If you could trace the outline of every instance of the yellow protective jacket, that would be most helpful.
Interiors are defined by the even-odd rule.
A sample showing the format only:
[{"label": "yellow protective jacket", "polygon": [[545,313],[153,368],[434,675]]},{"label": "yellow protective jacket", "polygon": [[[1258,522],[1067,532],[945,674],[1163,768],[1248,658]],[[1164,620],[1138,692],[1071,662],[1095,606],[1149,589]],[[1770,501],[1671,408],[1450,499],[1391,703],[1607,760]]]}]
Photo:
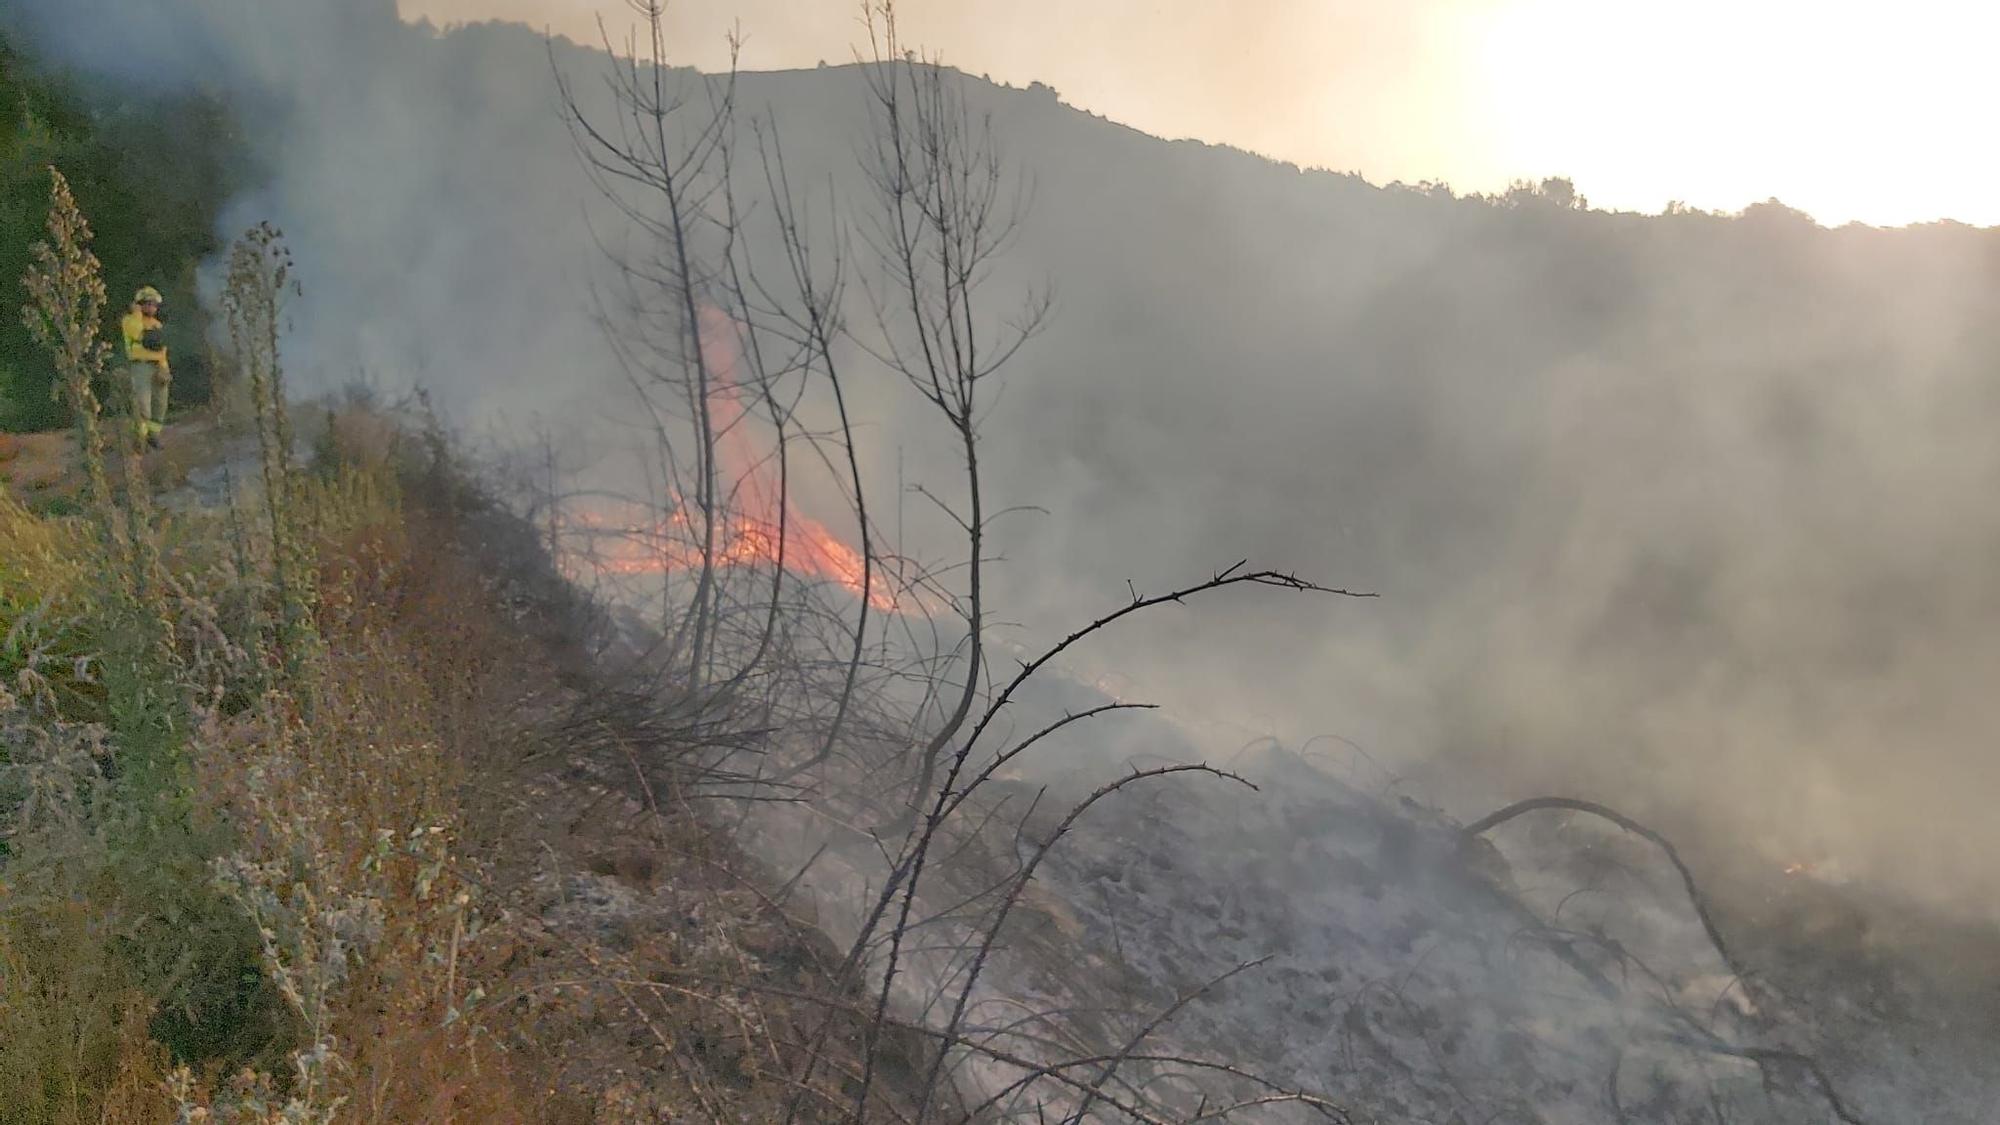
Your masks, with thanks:
[{"label": "yellow protective jacket", "polygon": [[168,366],[168,351],[163,347],[156,349],[147,348],[144,343],[146,332],[162,328],[162,322],[156,318],[146,316],[142,310],[134,307],[122,318],[121,325],[126,357],[129,362],[148,362]]}]

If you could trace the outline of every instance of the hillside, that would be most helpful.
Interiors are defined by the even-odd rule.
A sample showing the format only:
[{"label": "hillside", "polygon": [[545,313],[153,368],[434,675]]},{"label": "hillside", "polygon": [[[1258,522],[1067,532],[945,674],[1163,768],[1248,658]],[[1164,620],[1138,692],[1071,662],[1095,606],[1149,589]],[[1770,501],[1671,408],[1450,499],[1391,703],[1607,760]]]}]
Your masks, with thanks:
[{"label": "hillside", "polygon": [[[1975,612],[1992,598],[1989,413],[1999,251],[1992,233],[1957,227],[1825,230],[1775,204],[1738,216],[1601,214],[1528,192],[1488,201],[1289,168],[1225,149],[1160,141],[1065,107],[1056,93],[966,80],[966,94],[1032,188],[1032,206],[996,282],[1049,281],[1057,315],[1015,368],[990,424],[1013,448],[992,466],[998,499],[1053,513],[1000,529],[1010,560],[994,577],[1031,635],[1049,635],[1131,578],[1142,587],[1249,556],[1385,593],[1382,610],[1322,631],[1287,630],[1257,613],[1141,635],[1102,664],[1216,719],[1267,714],[1293,739],[1335,731],[1418,768],[1441,799],[1573,785],[1757,840],[1774,864],[1833,857],[1854,872],[1935,872],[1940,898],[1987,882],[1986,847],[1960,848],[1958,826],[1984,821],[1977,807],[1930,808],[1979,789],[1950,782],[1979,763],[1990,697],[1970,686],[1996,657]],[[620,362],[600,333],[585,284],[606,279],[591,231],[616,244],[617,214],[597,204],[555,106],[549,52],[529,30],[492,24],[439,33],[393,23],[384,4],[321,11],[192,1],[175,18],[123,30],[150,41],[141,67],[96,33],[86,5],[29,6],[18,17],[78,65],[171,91],[199,58],[204,81],[260,107],[246,126],[270,173],[248,204],[286,226],[316,278],[315,304],[295,325],[308,380],[420,379],[457,410],[586,432],[601,474],[624,484]],[[858,68],[741,77],[738,104],[774,116],[797,181],[849,209],[863,196],[853,140],[867,119]],[[948,473],[952,455],[921,438],[911,400],[876,378],[856,385],[859,418],[893,439],[863,451],[875,492]],[[1219,676],[1148,656],[1200,635],[1243,639],[1250,655]],[[559,44],[554,67],[597,98],[597,56]],[[302,43],[343,43],[341,68],[303,65]],[[1896,772],[1877,771],[1881,746],[1898,746]],[[913,514],[910,535],[938,534]]]},{"label": "hillside", "polygon": [[[240,484],[258,473],[255,435],[217,441],[150,476],[161,506],[147,519],[154,558],[135,594],[129,539],[108,552],[92,537],[93,511],[37,517],[11,495],[0,499],[0,625],[8,635],[0,748],[0,1101],[6,1122],[649,1122],[705,1113],[768,1121],[796,1086],[773,1051],[818,1009],[785,994],[827,996],[824,939],[780,908],[761,869],[684,807],[685,761],[709,737],[667,700],[634,696],[602,617],[555,573],[533,529],[491,503],[419,414],[350,405],[306,415],[314,455],[287,488],[305,551],[287,557],[270,534],[265,498]],[[166,433],[177,448],[226,434],[192,423]],[[285,594],[283,559],[305,568],[310,586]],[[307,617],[289,617],[287,596],[302,598]],[[839,1120],[810,1104],[804,1120]]]},{"label": "hillside", "polygon": [[[24,3],[0,25],[78,77],[228,107],[258,173],[222,209],[225,225],[270,217],[287,231],[306,296],[287,307],[292,383],[304,398],[360,383],[422,388],[501,451],[479,487],[504,501],[570,596],[588,591],[628,681],[579,682],[578,698],[646,702],[622,720],[689,722],[674,739],[614,739],[521,801],[565,810],[572,780],[649,813],[672,803],[602,779],[671,762],[692,858],[720,839],[726,867],[807,918],[798,945],[703,946],[695,906],[648,900],[658,868],[596,840],[600,879],[530,912],[680,934],[701,956],[739,954],[756,986],[813,1012],[763,1037],[745,1115],[818,1096],[834,1114],[1163,1119],[1225,1095],[1363,1120],[1974,1122],[1993,1103],[1982,1065],[1996,1031],[1976,999],[1999,977],[1987,805],[1999,519],[2000,233],[1955,226],[1826,229],[1773,200],[1738,215],[1593,211],[1565,181],[1466,199],[1443,186],[1372,183],[1142,134],[1064,104],[947,69],[869,64],[733,77],[664,72],[691,112],[649,141],[675,151],[720,135],[739,199],[700,168],[696,232],[676,244],[641,188],[609,186],[579,120],[618,120],[603,54],[522,28],[402,25],[389,3],[184,0],[109,19],[113,0]],[[881,296],[897,279],[869,161],[886,78],[963,108],[968,135],[992,138],[997,199],[1020,206],[968,335],[1003,337],[1053,292],[1052,315],[959,419],[908,370],[913,330]],[[699,1087],[721,1032],[649,1029],[650,1066]],[[816,309],[841,331],[786,317],[794,251],[848,288]],[[1513,802],[1553,795],[1634,818],[1678,851],[1573,804],[1467,834]],[[1160,699],[1160,721],[1070,729],[1081,718]],[[702,109],[727,95],[737,117],[704,134]],[[987,519],[961,511],[979,464]]]}]

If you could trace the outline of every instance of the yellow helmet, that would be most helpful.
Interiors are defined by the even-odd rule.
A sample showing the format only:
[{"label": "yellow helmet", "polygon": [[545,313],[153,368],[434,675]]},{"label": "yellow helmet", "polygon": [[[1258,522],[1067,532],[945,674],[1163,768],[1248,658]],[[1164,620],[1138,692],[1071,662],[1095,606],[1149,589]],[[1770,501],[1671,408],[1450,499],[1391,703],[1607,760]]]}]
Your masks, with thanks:
[{"label": "yellow helmet", "polygon": [[159,290],[150,286],[145,286],[136,293],[134,300],[134,304],[163,303],[163,297]]}]

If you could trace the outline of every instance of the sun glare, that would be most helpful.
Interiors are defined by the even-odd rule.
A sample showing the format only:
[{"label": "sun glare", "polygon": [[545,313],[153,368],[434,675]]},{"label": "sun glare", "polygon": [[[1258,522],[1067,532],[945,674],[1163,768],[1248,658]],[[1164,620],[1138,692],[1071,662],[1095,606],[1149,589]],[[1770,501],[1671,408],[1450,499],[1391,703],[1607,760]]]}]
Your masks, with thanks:
[{"label": "sun glare", "polygon": [[1596,203],[1652,211],[1670,200],[1729,210],[1774,195],[1830,224],[1856,220],[1885,226],[1948,217],[1984,224],[2000,223],[2000,149],[1989,142],[2000,82],[1988,58],[2000,32],[2000,8],[1954,0],[1924,0],[1903,4],[1699,0],[1660,6],[1612,0],[1508,0],[1468,25],[1486,98],[1478,110],[1490,141],[1482,159],[1496,166],[1544,174],[1568,174]]}]

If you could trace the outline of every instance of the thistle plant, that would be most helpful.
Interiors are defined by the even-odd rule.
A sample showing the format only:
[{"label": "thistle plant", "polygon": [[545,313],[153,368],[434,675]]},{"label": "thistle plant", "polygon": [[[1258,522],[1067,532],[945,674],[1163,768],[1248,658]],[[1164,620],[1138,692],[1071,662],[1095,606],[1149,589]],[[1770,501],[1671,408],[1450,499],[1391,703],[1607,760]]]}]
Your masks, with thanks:
[{"label": "thistle plant", "polygon": [[51,203],[47,223],[49,238],[31,248],[32,263],[22,282],[30,298],[23,310],[24,321],[36,341],[52,353],[57,374],[52,394],[68,405],[75,423],[86,479],[86,503],[108,548],[118,538],[105,467],[103,434],[99,422],[102,406],[93,388],[104,374],[111,350],[99,331],[107,301],[100,263],[91,249],[92,231],[63,175],[51,166]]},{"label": "thistle plant", "polygon": [[310,638],[313,580],[310,570],[310,555],[297,504],[297,482],[291,459],[293,442],[286,400],[280,338],[284,326],[287,297],[299,295],[292,256],[280,230],[265,221],[249,229],[234,245],[222,302],[236,356],[247,377],[262,459],[266,510],[271,530],[274,576],[280,604],[278,654],[288,668],[295,668]]},{"label": "thistle plant", "polygon": [[161,586],[159,548],[152,531],[151,503],[143,469],[143,453],[134,431],[124,443],[124,526],[122,537],[105,467],[105,439],[100,420],[103,405],[94,388],[104,376],[112,349],[99,332],[108,300],[100,263],[91,248],[92,232],[64,175],[51,166],[51,202],[47,223],[49,239],[32,247],[33,261],[23,283],[31,299],[22,312],[32,336],[51,352],[58,377],[52,392],[68,404],[77,428],[78,444],[85,474],[86,506],[91,513],[109,558],[122,558],[127,569],[127,588],[123,592],[133,606],[146,643],[159,656],[171,658],[171,627]]}]

